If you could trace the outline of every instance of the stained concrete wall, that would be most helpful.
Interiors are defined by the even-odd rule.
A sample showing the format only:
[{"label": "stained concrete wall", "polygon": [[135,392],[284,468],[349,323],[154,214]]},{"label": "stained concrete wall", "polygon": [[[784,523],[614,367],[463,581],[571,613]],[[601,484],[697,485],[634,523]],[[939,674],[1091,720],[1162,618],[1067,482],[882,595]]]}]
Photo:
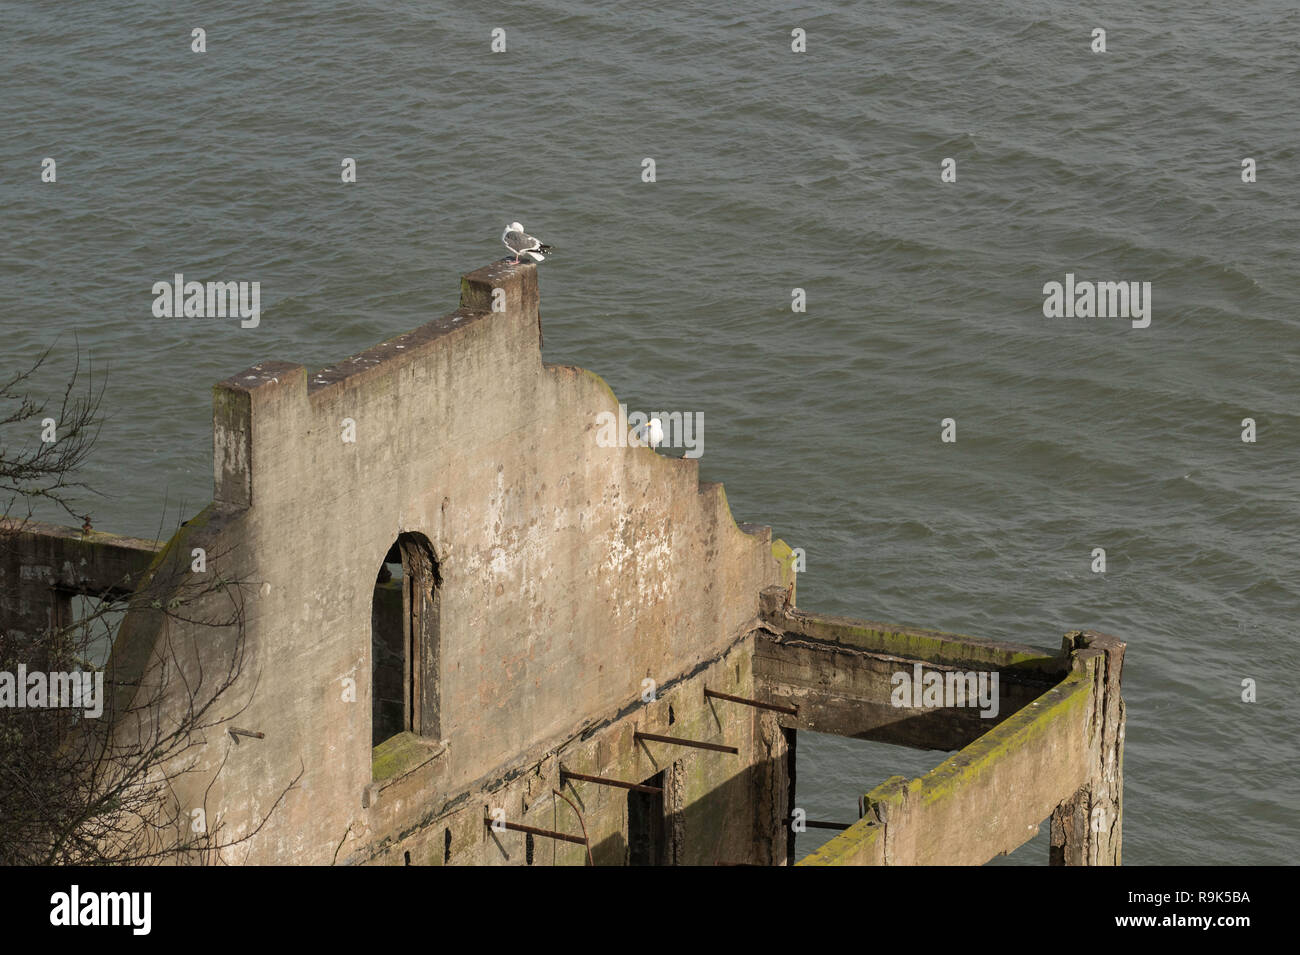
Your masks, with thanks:
[{"label": "stained concrete wall", "polygon": [[1037,834],[1039,825],[1087,776],[1087,724],[1091,702],[1090,682],[1073,676],[922,777],[910,780],[897,775],[866,794],[867,816],[802,861],[807,865],[979,865],[998,854],[1009,852]]},{"label": "stained concrete wall", "polygon": [[0,631],[30,636],[69,624],[69,606],[72,595],[116,596],[132,592],[161,546],[159,542],[61,526],[30,520],[0,519]]},{"label": "stained concrete wall", "polygon": [[[45,626],[65,611],[68,589],[93,592],[144,578],[112,652],[113,710],[121,714],[165,682],[168,706],[184,708],[196,674],[217,675],[244,649],[241,677],[213,713],[261,737],[210,731],[184,757],[194,765],[171,788],[184,820],[199,806],[225,842],[246,837],[221,855],[226,862],[444,864],[584,864],[589,848],[485,825],[494,809],[513,823],[585,837],[595,864],[626,863],[631,817],[627,791],[561,776],[562,769],[636,784],[663,772],[662,862],[783,864],[788,857],[793,733],[800,728],[958,752],[921,780],[894,778],[866,793],[867,817],[804,861],[808,864],[978,863],[1024,842],[1050,813],[1054,864],[1116,864],[1120,861],[1124,709],[1120,688],[1124,644],[1090,631],[1069,634],[1059,654],[970,637],[827,616],[795,609],[791,551],[765,527],[734,524],[720,485],[698,482],[698,461],[597,445],[598,415],[618,408],[605,382],[580,369],[542,364],[536,267],[499,264],[465,276],[457,312],[317,373],[285,362],[262,362],[214,389],[214,501],[163,547],[59,528],[10,535],[0,578],[11,598],[0,625]],[[439,622],[415,669],[436,684],[433,734],[403,733],[372,747],[371,674],[377,591],[390,610],[410,596],[410,584],[376,588],[376,574],[400,536],[434,552],[438,590],[423,604]],[[975,708],[902,710],[892,705],[893,675],[916,664],[936,672],[995,671],[1000,677],[998,717],[984,720]],[[705,697],[705,689],[799,707],[793,716]],[[638,731],[736,748],[733,754],[635,738]],[[185,620],[220,619],[243,601],[244,627],[198,627]],[[383,642],[400,652],[403,612],[387,614]],[[196,589],[204,595],[170,618],[162,609]],[[195,547],[208,555],[203,576],[189,570]]]},{"label": "stained concrete wall", "polygon": [[[805,612],[781,613],[775,590],[766,595],[767,619],[776,629],[756,640],[754,669],[761,695],[772,702],[798,707],[798,715],[781,719],[782,726],[928,749],[956,750],[970,743],[1060,681],[1068,670],[1069,660],[1028,647],[967,636]],[[998,674],[997,709],[986,718],[978,707],[902,708],[893,705],[896,673],[912,675],[918,663],[926,675],[980,671]]]},{"label": "stained concrete wall", "polygon": [[[597,415],[617,411],[617,400],[603,380],[578,368],[542,364],[536,266],[499,263],[464,277],[459,311],[318,373],[284,362],[262,362],[214,389],[215,504],[171,543],[177,554],[202,546],[215,558],[211,570],[253,584],[246,629],[250,696],[238,722],[265,739],[210,738],[195,775],[176,792],[182,807],[207,797],[208,817],[225,819],[227,838],[248,833],[301,766],[303,775],[258,835],[231,854],[230,861],[326,863],[398,856],[441,857],[439,816],[463,808],[468,821],[451,836],[464,861],[492,861],[477,820],[483,793],[502,791],[502,798],[549,803],[556,749],[574,745],[575,766],[648,776],[671,755],[630,747],[626,723],[642,708],[642,680],[671,683],[734,652],[758,614],[758,592],[781,579],[768,528],[737,528],[719,485],[700,484],[696,459],[671,459],[644,448],[598,448]],[[373,778],[370,687],[372,598],[377,570],[399,533],[424,534],[435,551],[441,577],[440,740],[429,740],[394,757],[402,771],[377,783]],[[731,769],[714,754],[687,754],[674,789],[685,805],[716,789],[718,817],[754,818],[748,767],[771,746],[752,713],[729,714],[727,724],[710,726],[711,709],[691,704],[674,711],[692,732],[728,732],[743,753]],[[751,860],[756,852],[751,833],[713,836],[683,852]],[[136,659],[159,635],[137,622],[119,638],[118,660]],[[195,643],[210,668],[232,650],[229,631]],[[593,845],[615,841],[614,823],[598,812]],[[504,292],[505,311],[490,311],[496,288]],[[747,661],[739,661],[742,682],[753,681]],[[207,778],[225,763],[214,787]]]},{"label": "stained concrete wall", "polygon": [[[1089,632],[1067,633],[1058,654],[1049,655],[1025,646],[805,612],[783,606],[781,590],[772,587],[762,595],[765,629],[755,637],[755,691],[771,701],[799,707],[797,715],[780,717],[780,726],[884,741],[925,749],[959,750],[926,775],[909,780],[898,775],[864,793],[865,817],[802,861],[802,865],[979,865],[1030,840],[1050,816],[1052,864],[1119,865],[1122,836],[1122,763],[1125,717],[1120,685],[1125,644],[1111,636]],[[893,705],[891,675],[910,672],[918,662],[928,672],[980,671],[999,674],[999,712],[986,720],[975,707],[908,708]]]},{"label": "stained concrete wall", "polygon": [[[446,804],[428,798],[440,792],[436,759],[386,787],[368,816],[372,840],[348,861],[404,864],[409,851],[411,864],[495,865],[526,864],[527,835],[517,831],[493,832],[483,821],[495,809],[504,809],[507,821],[589,838],[594,865],[621,865],[627,863],[628,797],[626,790],[573,779],[561,786],[560,769],[639,784],[664,771],[665,864],[710,865],[721,863],[778,864],[785,863],[786,761],[782,738],[771,717],[747,706],[704,698],[704,687],[741,696],[752,693],[752,638],[745,637],[700,669],[663,687],[657,701],[629,703],[622,711],[553,747],[535,749],[514,768],[471,793],[459,793]],[[533,865],[586,864],[585,847],[534,836]],[[723,753],[633,738],[636,731],[737,747],[738,754]],[[423,806],[423,817],[411,819],[411,806]],[[574,805],[553,793],[559,789]]]}]

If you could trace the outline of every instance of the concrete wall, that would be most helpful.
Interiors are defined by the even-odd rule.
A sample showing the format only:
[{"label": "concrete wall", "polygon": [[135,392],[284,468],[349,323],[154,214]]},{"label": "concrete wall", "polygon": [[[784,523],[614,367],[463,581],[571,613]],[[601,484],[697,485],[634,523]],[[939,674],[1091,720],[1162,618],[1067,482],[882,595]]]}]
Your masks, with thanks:
[{"label": "concrete wall", "polygon": [[74,594],[114,597],[132,592],[161,546],[159,542],[61,526],[31,520],[21,521],[0,518],[0,632],[31,635],[69,624],[69,603]]},{"label": "concrete wall", "polygon": [[[914,629],[807,612],[783,613],[778,608],[776,591],[766,595],[767,619],[777,629],[756,640],[754,667],[760,694],[771,702],[799,707],[798,716],[782,718],[782,726],[928,749],[956,750],[971,742],[1057,684],[1068,670],[1069,660],[1028,647],[943,632]],[[986,718],[976,707],[900,708],[893,704],[896,673],[913,674],[917,664],[925,675],[980,671],[998,674],[997,710]]]},{"label": "concrete wall", "polygon": [[[808,729],[929,749],[958,750],[930,773],[912,780],[896,776],[871,789],[864,779],[866,813],[862,819],[800,862],[804,865],[979,865],[1030,840],[1050,816],[1052,864],[1119,865],[1122,827],[1122,763],[1125,717],[1120,685],[1125,644],[1112,637],[1091,632],[1067,633],[1059,654],[1048,655],[1027,647],[970,637],[810,613],[782,606],[782,591],[772,587],[763,594],[764,631],[755,638],[755,691],[767,700],[799,707],[797,715],[780,717],[781,728]],[[925,672],[982,672],[999,675],[998,713],[986,720],[975,707],[902,707],[893,705],[891,675],[910,672],[919,663]]]},{"label": "concrete wall", "polygon": [[[1090,631],[1068,634],[1059,654],[971,637],[809,613],[796,608],[792,552],[765,527],[734,524],[720,485],[699,482],[697,460],[661,457],[647,448],[598,446],[599,414],[619,409],[609,386],[589,371],[542,364],[536,266],[497,264],[463,277],[458,311],[315,374],[288,362],[264,362],[214,387],[214,501],[164,545],[57,527],[0,528],[0,627],[40,629],[66,616],[69,594],[137,586],[108,667],[117,738],[127,742],[158,687],[173,718],[242,660],[235,685],[210,712],[209,725],[169,768],[186,768],[170,788],[182,821],[202,807],[229,863],[620,864],[629,861],[633,816],[627,790],[561,776],[563,770],[638,784],[663,774],[659,862],[781,864],[789,860],[794,734],[803,729],[957,752],[924,778],[865,785],[868,816],[805,860],[806,864],[980,863],[1025,841],[1050,814],[1053,864],[1119,864],[1122,826],[1123,642]],[[997,716],[984,719],[976,707],[901,708],[893,704],[894,675],[916,667],[950,676],[973,671],[998,674]],[[376,645],[391,662],[383,694],[413,727],[373,745],[372,662]],[[495,809],[510,823],[588,838],[587,846],[487,826]],[[799,708],[795,716],[705,696],[707,690]],[[736,749],[732,753],[635,738],[638,731]],[[402,581],[377,582],[381,565],[402,558]],[[204,625],[226,621],[242,607],[243,627]]]},{"label": "concrete wall", "polygon": [[[629,703],[625,711],[554,747],[538,748],[511,770],[471,793],[458,794],[447,804],[427,801],[430,793],[438,791],[436,760],[386,787],[369,814],[371,844],[358,847],[351,860],[398,864],[409,864],[498,865],[527,863],[527,835],[517,831],[495,832],[484,824],[485,815],[502,808],[508,821],[590,838],[591,860],[599,866],[627,863],[628,795],[625,790],[584,781],[560,782],[560,769],[639,784],[664,771],[665,864],[710,865],[721,863],[784,864],[785,754],[774,720],[751,707],[704,698],[704,686],[741,696],[752,692],[751,638],[743,638],[715,661],[663,688],[657,701]],[[534,836],[533,865],[586,864],[585,847]],[[737,747],[737,755],[633,738],[636,731]],[[423,807],[423,816],[412,820],[410,807]],[[559,789],[574,805],[553,794]]]},{"label": "concrete wall", "polygon": [[[499,263],[464,277],[459,311],[318,373],[284,362],[265,362],[219,384],[214,391],[215,505],[171,543],[178,554],[203,546],[213,556],[213,571],[253,583],[245,634],[256,689],[237,721],[265,739],[209,739],[195,777],[176,792],[182,806],[197,802],[218,764],[225,767],[207,796],[208,818],[224,817],[229,837],[249,831],[301,766],[304,776],[259,833],[229,860],[328,863],[409,851],[429,860],[441,852],[433,815],[541,769],[544,788],[548,754],[592,727],[639,708],[644,678],[667,684],[730,653],[758,615],[758,592],[781,578],[767,528],[737,528],[719,485],[700,485],[697,460],[671,459],[644,448],[597,447],[597,414],[618,409],[610,388],[591,372],[541,363],[536,266]],[[440,576],[439,740],[420,741],[392,755],[397,779],[373,779],[370,688],[372,597],[379,566],[400,533],[422,533],[434,547]],[[727,787],[753,761],[754,717],[746,713],[729,716],[746,751],[735,768],[687,754],[679,797]],[[630,750],[623,729],[600,736],[607,751],[573,755],[581,765],[651,775],[650,755]],[[114,654],[126,661],[159,634],[137,625]],[[211,667],[232,647],[227,633],[195,643]],[[693,732],[719,732],[704,709],[685,705],[680,713]],[[724,839],[690,851],[753,855]],[[594,837],[602,847],[616,839],[612,824],[601,818]],[[469,846],[479,805],[455,843]],[[750,795],[721,798],[719,810],[733,810]],[[505,311],[491,312],[494,289],[504,290]]]}]

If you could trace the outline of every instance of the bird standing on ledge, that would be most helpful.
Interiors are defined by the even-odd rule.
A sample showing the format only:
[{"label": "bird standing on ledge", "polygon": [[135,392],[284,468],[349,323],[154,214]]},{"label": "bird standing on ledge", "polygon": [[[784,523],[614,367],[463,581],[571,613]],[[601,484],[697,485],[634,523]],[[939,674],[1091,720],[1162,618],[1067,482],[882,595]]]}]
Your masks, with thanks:
[{"label": "bird standing on ledge", "polygon": [[521,255],[529,255],[536,263],[544,260],[544,253],[550,253],[553,247],[541,243],[538,239],[525,233],[522,224],[516,221],[508,224],[502,236],[503,244],[515,254],[513,264],[519,264]]},{"label": "bird standing on ledge", "polygon": [[662,444],[664,436],[661,419],[652,417],[647,423],[636,427],[636,437],[652,449],[656,449]]}]

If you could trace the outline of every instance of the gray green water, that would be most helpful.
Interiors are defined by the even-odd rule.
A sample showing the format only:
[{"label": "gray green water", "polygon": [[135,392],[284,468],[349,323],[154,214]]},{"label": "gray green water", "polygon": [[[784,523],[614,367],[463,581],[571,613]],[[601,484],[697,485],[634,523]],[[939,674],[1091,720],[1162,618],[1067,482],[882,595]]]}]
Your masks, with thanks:
[{"label": "gray green water", "polygon": [[[541,269],[546,359],[594,369],[632,409],[703,411],[708,425],[702,477],[724,482],[736,518],[759,522],[808,553],[799,602],[826,611],[947,629],[1053,648],[1067,629],[1095,628],[1127,639],[1126,863],[1290,863],[1300,842],[1297,723],[1297,536],[1300,86],[1295,55],[1300,13],[1292,3],[934,2],[597,5],[533,0],[457,7],[441,2],[147,4],[102,0],[92,4],[0,3],[0,375],[58,344],[45,386],[54,389],[76,343],[104,377],[109,418],[86,476],[105,496],[87,505],[102,528],[148,536],[211,499],[210,384],[266,357],[322,366],[454,309],[458,275],[501,256],[501,225],[516,218],[559,250]],[[853,819],[858,794],[894,772],[920,771],[942,758],[811,736],[800,740],[800,801],[814,818]],[[153,318],[150,287],[174,274],[262,282],[262,324]],[[1044,318],[1042,286],[1070,272],[1083,279],[1151,281],[1153,322]],[[358,159],[357,184],[338,181],[343,156]],[[1009,862],[1043,862],[1043,838]],[[44,156],[57,159],[58,183],[39,182]],[[943,417],[958,421],[957,444],[939,442]],[[1258,680],[1259,703],[1240,702],[1243,678]],[[1241,158],[1258,160],[1258,182],[1241,183]],[[942,158],[957,159],[957,183],[940,183]],[[1090,572],[1092,548],[1107,549],[1107,573]],[[807,290],[807,313],[791,313],[791,288]],[[1089,51],[1095,26],[1108,30],[1106,54]],[[807,30],[808,52],[790,52],[792,28]],[[1242,418],[1257,419],[1258,442],[1240,441]],[[192,28],[207,30],[207,53],[190,52]],[[489,52],[494,27],[506,29],[507,53]],[[643,158],[656,160],[657,183],[641,182]]]}]

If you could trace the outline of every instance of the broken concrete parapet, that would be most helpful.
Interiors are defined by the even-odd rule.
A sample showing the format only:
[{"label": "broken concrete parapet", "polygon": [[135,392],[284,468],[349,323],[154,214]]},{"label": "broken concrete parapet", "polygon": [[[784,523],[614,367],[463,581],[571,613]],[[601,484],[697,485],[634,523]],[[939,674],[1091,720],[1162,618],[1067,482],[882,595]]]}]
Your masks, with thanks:
[{"label": "broken concrete parapet", "polygon": [[1120,865],[1122,861],[1123,750],[1126,727],[1125,705],[1121,693],[1122,668],[1126,644],[1117,638],[1092,631],[1073,631],[1064,637],[1063,651],[1070,654],[1074,671],[1092,681],[1092,708],[1088,738],[1088,776],[1084,784],[1054,810],[1051,820],[1051,865]]},{"label": "broken concrete parapet", "polygon": [[142,574],[162,546],[161,542],[34,521],[0,518],[0,630],[31,635],[70,624],[71,598],[77,594],[99,597],[118,597],[132,592]]},{"label": "broken concrete parapet", "polygon": [[[109,658],[121,714],[140,696],[160,724],[185,711],[185,686],[239,664],[235,693],[210,711],[241,729],[207,734],[184,753],[194,768],[171,783],[176,805],[208,807],[208,822],[244,842],[215,861],[264,863],[523,864],[781,864],[791,857],[797,731],[810,730],[956,752],[922,779],[893,778],[865,795],[865,817],[808,858],[806,864],[978,863],[1021,844],[1051,814],[1053,861],[1088,865],[1119,861],[1124,709],[1119,693],[1123,643],[1088,631],[1068,634],[1063,652],[811,612],[795,606],[797,555],[764,524],[736,523],[721,483],[700,480],[700,462],[601,438],[601,422],[625,412],[609,385],[592,371],[542,362],[537,267],[498,262],[463,276],[456,311],[313,373],[293,362],[264,361],[216,385],[213,394],[214,501],[165,543],[131,544],[58,528],[19,540],[19,564],[0,563],[0,583],[47,611],[68,581],[90,587],[132,567],[133,601]],[[52,553],[101,546],[89,569],[61,576]],[[954,704],[927,702],[921,676],[962,694]],[[177,594],[196,585],[203,595],[182,614],[163,614]],[[196,626],[227,611],[236,596],[240,625]],[[911,704],[895,697],[908,683],[917,687]],[[495,812],[519,829],[492,829]]]},{"label": "broken concrete parapet", "polygon": [[251,506],[253,489],[253,438],[255,418],[263,420],[276,413],[277,400],[284,401],[284,394],[305,393],[306,370],[303,366],[285,362],[268,361],[256,365],[213,386],[214,500],[220,508],[242,509]]},{"label": "broken concrete parapet", "polygon": [[[699,460],[656,455],[650,448],[598,444],[600,415],[618,411],[618,399],[598,375],[541,361],[537,268],[496,263],[463,276],[457,311],[313,373],[292,362],[264,361],[218,384],[214,393],[214,500],[221,517],[209,548],[235,556],[226,573],[257,583],[248,611],[247,653],[258,687],[240,723],[276,727],[263,741],[233,749],[210,798],[232,806],[273,803],[278,767],[306,767],[301,787],[312,800],[291,793],[251,847],[251,859],[297,861],[365,858],[369,841],[385,841],[478,791],[534,753],[552,750],[637,699],[647,678],[662,688],[733,651],[758,614],[758,591],[780,579],[768,528],[738,527],[721,485],[699,480]],[[418,699],[437,700],[425,723],[438,727],[435,738],[371,747],[372,612],[377,574],[399,538],[425,542],[437,593],[423,614],[422,647],[438,652],[420,657]],[[718,804],[723,815],[752,798],[747,790]]]},{"label": "broken concrete parapet", "polygon": [[[982,864],[994,855],[1009,852],[1036,834],[1042,821],[1050,816],[1052,864],[1105,865],[1120,864],[1124,708],[1119,688],[1124,644],[1114,638],[1088,631],[1067,634],[1062,656],[1054,659],[1067,666],[1063,677],[1039,696],[1020,705],[929,773],[914,780],[896,776],[864,795],[864,818],[801,862],[808,865]],[[824,618],[809,629],[822,637],[869,645],[873,651],[858,661],[837,660],[833,673],[871,672],[873,663],[901,632],[873,624],[842,622],[832,627]],[[997,654],[1007,666],[1028,666],[1021,650],[953,636],[954,647],[937,653],[933,643],[944,636],[928,631],[919,643],[914,633],[894,642],[894,650],[926,647],[926,667],[941,659],[982,658],[986,667]],[[770,683],[798,684],[789,666],[779,666],[786,647],[766,662],[761,648],[781,645],[779,640],[761,637],[755,668]],[[857,711],[870,711],[886,688],[867,679],[849,683],[857,688]],[[845,694],[842,675],[824,694]],[[782,694],[774,687],[774,698],[801,700],[799,693]],[[809,719],[803,702],[799,718]]]},{"label": "broken concrete parapet", "polygon": [[804,865],[979,865],[998,854],[1009,852],[1029,839],[1059,803],[1063,791],[1070,791],[1087,773],[1087,727],[1091,697],[1090,681],[1073,673],[1062,682],[921,777],[909,780],[897,776],[866,794],[867,816],[802,861]]}]

